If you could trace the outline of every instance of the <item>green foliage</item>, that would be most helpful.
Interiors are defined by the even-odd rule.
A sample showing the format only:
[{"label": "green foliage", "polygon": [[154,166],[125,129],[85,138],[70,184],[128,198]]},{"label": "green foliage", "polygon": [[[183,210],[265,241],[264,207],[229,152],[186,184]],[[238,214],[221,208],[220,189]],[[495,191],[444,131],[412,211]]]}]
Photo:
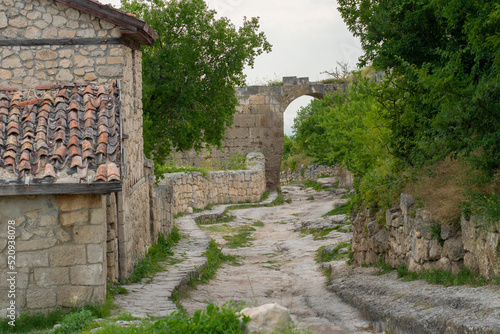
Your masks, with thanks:
[{"label": "green foliage", "polygon": [[[347,254],[352,253],[352,248],[351,243],[347,242],[346,242],[336,245],[336,246],[331,252],[325,253],[323,251],[326,246],[321,246],[316,252],[316,256],[315,258],[316,262],[320,263],[325,262],[329,262],[333,260],[345,260],[350,256]],[[348,251],[346,252],[339,253],[339,249],[340,250],[344,248],[348,248]]]},{"label": "green foliage", "polygon": [[312,200],[310,201],[314,200],[314,196],[310,195],[312,196],[310,196],[307,198],[305,199],[308,200]]},{"label": "green foliage", "polygon": [[144,323],[139,326],[123,327],[113,324],[109,324],[100,329],[98,333],[107,334],[113,334],[168,333],[188,333],[211,334],[223,334],[227,333],[236,334],[244,334],[245,324],[251,319],[247,317],[241,317],[241,322],[238,312],[239,304],[234,304],[226,303],[220,307],[210,303],[205,309],[196,311],[192,316],[187,316],[180,312],[175,313],[164,319],[161,319],[151,323]]},{"label": "green foliage", "polygon": [[258,227],[264,227],[264,223],[260,221],[257,221],[255,222],[251,225]]},{"label": "green foliage", "polygon": [[245,19],[241,27],[237,29],[226,17],[216,18],[216,12],[208,8],[204,0],[122,0],[122,9],[146,21],[158,35],[155,45],[143,47],[143,97],[145,154],[161,165],[174,148],[178,150],[201,149],[205,144],[219,146],[224,136],[225,127],[231,126],[237,103],[234,86],[244,86],[245,78],[243,71],[245,66],[253,67],[255,57],[272,49],[263,32],[258,32],[259,26],[258,18]]},{"label": "green foliage", "polygon": [[270,194],[268,190],[265,190],[262,194],[260,199],[259,202],[261,202],[267,199],[267,197],[268,199]]},{"label": "green foliage", "polygon": [[257,231],[253,227],[244,225],[246,226],[243,226],[239,227],[236,234],[223,236],[223,238],[227,241],[226,245],[230,248],[248,247],[250,246],[249,242],[255,240],[255,239],[249,236],[253,233],[251,232]]},{"label": "green foliage", "polygon": [[441,223],[439,222],[433,222],[430,227],[431,227],[431,237],[436,240],[437,240],[440,245],[443,246],[445,241],[441,236]]},{"label": "green foliage", "polygon": [[439,0],[382,2],[370,0],[339,0],[339,9],[350,30],[360,39],[365,52],[361,64],[372,63],[375,68],[383,70],[391,69],[382,83],[373,88],[371,95],[383,106],[381,114],[391,132],[387,146],[395,157],[409,165],[418,166],[450,157],[465,157],[475,162],[477,167],[492,173],[500,167],[500,119],[499,114],[500,86],[500,4],[495,0],[469,1],[454,0],[445,2]]},{"label": "green foliage", "polygon": [[198,280],[199,283],[205,283],[214,277],[218,269],[226,262],[231,262],[234,266],[239,264],[237,260],[236,256],[223,254],[217,242],[212,239],[209,244],[205,253],[204,254],[207,258],[208,263],[206,267],[202,271],[199,279]]},{"label": "green foliage", "polygon": [[180,240],[181,236],[177,227],[173,227],[171,233],[165,238],[164,234],[159,234],[157,242],[152,245],[144,257],[138,262],[130,276],[127,280],[127,283],[138,283],[144,278],[152,278],[157,273],[165,269],[161,262],[166,261],[168,257],[173,255],[172,247]]},{"label": "green foliage", "polygon": [[345,214],[349,214],[351,210],[351,206],[350,206],[349,202],[341,205],[323,215],[323,217],[336,215]]},{"label": "green foliage", "polygon": [[233,221],[236,217],[231,215],[229,215],[225,212],[220,215],[206,216],[202,216],[198,217],[195,219],[196,223],[201,225],[216,224],[225,223]]},{"label": "green foliage", "polygon": [[57,309],[47,314],[43,313],[32,313],[28,311],[22,313],[16,318],[15,322],[15,326],[9,325],[10,319],[8,318],[0,319],[0,333],[36,333],[39,329],[41,334],[43,329],[44,330],[50,329],[56,324],[61,322],[67,312]]},{"label": "green foliage", "polygon": [[330,190],[319,183],[313,180],[306,180],[302,182],[304,185],[305,186],[301,189],[306,188],[312,188],[317,191],[325,191]]},{"label": "green foliage", "polygon": [[55,334],[70,334],[83,332],[84,328],[85,329],[92,323],[93,315],[91,311],[87,309],[83,309],[79,311],[67,314],[63,319],[60,326],[52,332]]},{"label": "green foliage", "polygon": [[398,278],[402,278],[407,281],[417,280],[421,279],[433,284],[437,284],[447,286],[459,286],[463,285],[478,286],[482,286],[490,283],[483,277],[473,272],[467,268],[462,268],[455,276],[450,271],[431,269],[433,270],[427,270],[421,273],[409,272],[408,267],[403,263],[398,266],[397,271]]}]

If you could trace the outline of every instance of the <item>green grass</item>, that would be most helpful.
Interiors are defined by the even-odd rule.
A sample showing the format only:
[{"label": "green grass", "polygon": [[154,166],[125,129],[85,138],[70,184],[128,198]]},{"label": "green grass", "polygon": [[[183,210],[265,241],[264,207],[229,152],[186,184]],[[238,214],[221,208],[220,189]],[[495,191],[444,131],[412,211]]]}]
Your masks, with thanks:
[{"label": "green grass", "polygon": [[267,199],[268,199],[270,194],[268,190],[265,190],[262,194],[260,199],[259,202],[261,202]]},{"label": "green grass", "polygon": [[222,333],[243,334],[245,331],[245,324],[249,321],[249,317],[242,317],[237,313],[240,307],[234,307],[231,303],[227,303],[220,307],[210,303],[205,309],[196,311],[192,316],[188,316],[181,312],[174,313],[166,318],[158,320],[154,322],[145,322],[138,326],[122,327],[115,324],[109,324],[104,326],[98,333],[103,334],[136,334],[149,333],[153,334],[168,333]]},{"label": "green grass", "polygon": [[264,227],[264,223],[260,221],[257,221],[255,222],[251,225],[258,227]]},{"label": "green grass", "polygon": [[335,215],[346,214],[350,213],[350,205],[349,203],[345,203],[328,212],[323,215],[322,217],[331,216]]},{"label": "green grass", "polygon": [[342,225],[344,224],[340,224],[330,228],[319,229],[321,230],[315,229],[308,230],[304,228],[301,232],[307,235],[308,234],[312,234],[314,240],[320,240],[325,239],[325,237],[333,231],[338,231],[344,233],[351,232],[353,231],[349,228],[350,229],[345,229],[344,227],[349,224]]},{"label": "green grass", "polygon": [[217,224],[227,223],[233,221],[237,217],[230,215],[228,215],[225,211],[222,215],[214,216],[205,216],[197,217],[195,220],[198,225],[202,225]]},{"label": "green grass", "polygon": [[301,182],[304,186],[304,187],[300,189],[311,188],[312,188],[317,191],[328,191],[329,189],[323,186],[319,183],[317,181],[311,180],[306,180]]},{"label": "green grass", "polygon": [[466,268],[462,268],[455,276],[450,271],[431,269],[433,270],[427,270],[421,273],[410,272],[405,264],[400,264],[397,269],[397,275],[405,281],[424,280],[429,283],[442,285],[445,286],[459,286],[464,285],[477,286],[481,286],[493,283],[496,284],[496,281],[490,281]]},{"label": "green grass", "polygon": [[173,227],[172,232],[165,238],[161,233],[158,238],[158,241],[151,246],[145,256],[140,260],[127,280],[126,283],[138,283],[144,278],[152,278],[155,274],[164,270],[164,266],[161,262],[167,261],[168,257],[173,255],[172,247],[180,240],[181,236],[177,227]]},{"label": "green grass", "polygon": [[156,167],[155,165],[155,175],[156,173],[157,172],[163,174],[171,173],[184,172],[200,172],[205,178],[208,174],[208,170],[207,170],[203,168],[194,167],[185,165],[186,166],[176,166],[173,164],[166,164]]},{"label": "green grass", "polygon": [[311,200],[311,201],[315,199],[314,196],[310,195],[312,196],[310,196],[305,200]]},{"label": "green grass", "polygon": [[236,234],[223,236],[223,238],[227,241],[226,246],[230,248],[233,248],[246,247],[250,246],[250,241],[252,241],[256,239],[250,237],[253,231],[257,231],[253,227],[249,226],[241,226],[243,227],[239,227]]},{"label": "green grass", "polygon": [[12,320],[7,318],[3,319],[0,319],[0,333],[46,333],[48,329],[52,329],[54,325],[62,321],[63,317],[69,312],[57,309],[49,314],[39,313],[32,313],[28,311],[22,313],[15,321],[15,326],[11,326],[8,322]]},{"label": "green grass", "polygon": [[[316,256],[315,258],[316,262],[320,263],[325,262],[329,262],[333,260],[347,260],[349,256],[349,252],[353,253],[352,252],[351,243],[347,242],[346,242],[338,244],[330,253],[324,254],[323,249],[328,246],[321,246],[316,252]],[[348,248],[348,252],[339,253],[339,250],[343,248]]]}]

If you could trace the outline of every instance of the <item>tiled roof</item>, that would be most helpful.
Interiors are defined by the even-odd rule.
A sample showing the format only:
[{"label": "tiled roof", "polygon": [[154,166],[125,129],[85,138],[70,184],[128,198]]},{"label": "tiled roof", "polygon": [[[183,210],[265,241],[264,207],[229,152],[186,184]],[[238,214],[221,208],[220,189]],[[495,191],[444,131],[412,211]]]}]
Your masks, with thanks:
[{"label": "tiled roof", "polygon": [[18,91],[0,92],[0,180],[17,180],[29,176],[33,179],[40,179],[50,181],[63,179],[90,183],[101,181],[107,182],[120,180],[121,152],[120,119],[120,104],[119,91],[116,84],[104,86],[88,84],[84,85],[41,87],[32,91]]}]

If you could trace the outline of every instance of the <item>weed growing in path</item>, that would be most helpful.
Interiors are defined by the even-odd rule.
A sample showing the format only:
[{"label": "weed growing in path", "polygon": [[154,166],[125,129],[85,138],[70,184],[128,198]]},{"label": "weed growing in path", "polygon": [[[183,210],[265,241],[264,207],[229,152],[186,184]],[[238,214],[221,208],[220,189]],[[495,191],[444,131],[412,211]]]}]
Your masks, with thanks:
[{"label": "weed growing in path", "polygon": [[[333,260],[337,260],[338,261],[343,260],[347,260],[351,251],[352,253],[351,243],[345,242],[337,245],[329,252],[324,253],[324,249],[329,246],[322,246],[316,251],[316,255],[315,259],[317,263],[325,262],[329,262]],[[348,250],[340,253],[339,251],[345,248]]]},{"label": "weed growing in path", "polygon": [[160,262],[166,261],[168,257],[173,255],[172,247],[180,240],[181,236],[177,227],[174,227],[169,235],[166,238],[163,234],[159,234],[158,241],[151,246],[145,256],[139,262],[134,269],[127,281],[127,283],[135,283],[139,282],[144,278],[152,278],[157,273],[164,270],[164,265]]},{"label": "weed growing in path", "polygon": [[256,229],[250,226],[245,225],[238,228],[238,230],[236,234],[224,236],[222,237],[227,241],[226,245],[230,248],[233,248],[246,247],[250,246],[249,242],[255,240],[255,239],[250,237],[251,233],[256,230]]}]

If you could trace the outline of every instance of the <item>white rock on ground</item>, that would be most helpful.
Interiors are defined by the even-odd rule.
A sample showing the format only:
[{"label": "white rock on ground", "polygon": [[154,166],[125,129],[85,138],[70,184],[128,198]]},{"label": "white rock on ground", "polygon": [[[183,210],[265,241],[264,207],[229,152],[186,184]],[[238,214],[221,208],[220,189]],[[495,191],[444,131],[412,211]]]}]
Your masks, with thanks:
[{"label": "white rock on ground", "polygon": [[276,330],[281,331],[293,326],[293,322],[288,311],[286,308],[275,303],[269,303],[256,307],[243,309],[240,313],[251,318],[251,320],[247,323],[246,330],[247,333],[271,333]]}]

